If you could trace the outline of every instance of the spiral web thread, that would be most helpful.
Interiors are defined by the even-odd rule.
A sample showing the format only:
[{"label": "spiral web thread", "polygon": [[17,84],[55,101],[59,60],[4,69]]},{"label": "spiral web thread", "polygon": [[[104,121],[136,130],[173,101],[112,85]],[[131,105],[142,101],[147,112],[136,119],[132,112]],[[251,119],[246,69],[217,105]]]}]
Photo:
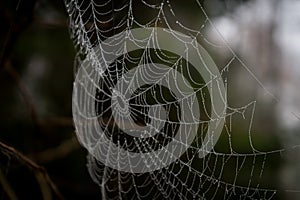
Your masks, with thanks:
[{"label": "spiral web thread", "polygon": [[[278,155],[285,150],[262,151],[258,150],[253,142],[251,127],[255,112],[256,100],[239,107],[232,107],[223,99],[227,109],[220,115],[213,117],[214,105],[208,106],[212,101],[209,97],[209,88],[210,84],[194,76],[192,71],[185,70],[186,78],[192,82],[193,95],[186,95],[183,90],[177,89],[183,97],[178,99],[167,87],[158,87],[154,84],[133,90],[129,99],[124,99],[114,88],[118,79],[133,66],[144,65],[160,62],[179,70],[183,70],[182,66],[190,67],[188,61],[177,55],[161,50],[159,44],[151,37],[143,38],[144,43],[153,43],[156,48],[143,49],[134,53],[127,53],[122,56],[125,46],[118,46],[116,42],[111,43],[114,53],[119,55],[114,64],[107,65],[104,58],[99,57],[106,49],[96,48],[108,38],[124,31],[136,28],[163,27],[168,29],[174,36],[176,31],[184,33],[204,45],[229,49],[232,53],[231,59],[220,67],[220,76],[211,73],[211,81],[223,81],[227,88],[227,74],[234,62],[247,69],[250,76],[257,80],[259,85],[263,86],[240,59],[235,54],[228,45],[220,46],[209,42],[204,33],[204,28],[213,24],[199,1],[193,1],[202,17],[196,27],[192,28],[185,25],[176,14],[172,3],[164,0],[156,3],[147,0],[129,1],[109,1],[65,0],[65,4],[70,18],[70,26],[71,34],[78,51],[75,70],[75,77],[83,61],[87,60],[92,63],[90,71],[85,71],[87,80],[81,79],[79,83],[83,89],[79,92],[86,93],[95,101],[95,106],[87,105],[76,123],[91,123],[98,128],[99,135],[87,136],[92,133],[89,129],[83,130],[84,134],[78,134],[79,140],[89,150],[88,163],[88,169],[93,180],[100,186],[102,199],[237,199],[272,199],[276,194],[277,190],[263,186],[263,175],[268,162],[274,155]],[[100,162],[96,157],[101,151],[93,152],[93,141],[100,137],[107,137],[120,147],[132,152],[145,152],[161,148],[172,140],[174,132],[178,131],[179,123],[185,127],[185,132],[180,130],[179,134],[191,134],[188,128],[191,123],[199,126],[198,134],[183,156],[164,168],[137,174],[129,162],[123,164],[133,170],[126,171],[117,170],[107,166],[107,163]],[[207,132],[209,121],[226,119],[219,146],[214,147],[203,156],[203,151],[202,147],[205,136],[214,137]],[[250,148],[245,152],[238,152],[238,144],[233,142],[235,136],[232,132],[235,115],[248,120],[248,128],[244,134]],[[120,127],[124,128],[129,127],[128,132],[141,129],[147,125],[157,133],[161,130],[154,129],[167,123],[163,130],[169,133],[155,137],[145,130],[145,138],[135,137],[127,137]],[[192,113],[191,109],[180,111],[173,110],[182,108],[179,102],[189,103],[193,102],[198,98],[200,113],[200,120],[193,116],[189,122],[182,119],[185,113]],[[120,161],[125,161],[129,154],[109,151],[107,153],[116,154]],[[148,73],[140,76],[155,79],[155,73]],[[141,42],[141,38],[128,37],[129,40],[135,43]],[[97,117],[87,115],[90,108],[95,110]],[[140,161],[147,167],[150,161],[145,159]],[[83,97],[79,103],[83,105],[87,102]],[[106,161],[119,165],[118,160]],[[109,149],[108,144],[99,144]],[[124,118],[130,113],[129,121]],[[95,85],[96,91],[89,91]],[[116,125],[117,120],[124,125]],[[115,98],[114,105],[110,102]],[[178,37],[181,42],[186,42]],[[199,59],[203,56],[199,53]],[[93,81],[97,76],[97,82]],[[80,94],[75,94],[80,98]]]}]

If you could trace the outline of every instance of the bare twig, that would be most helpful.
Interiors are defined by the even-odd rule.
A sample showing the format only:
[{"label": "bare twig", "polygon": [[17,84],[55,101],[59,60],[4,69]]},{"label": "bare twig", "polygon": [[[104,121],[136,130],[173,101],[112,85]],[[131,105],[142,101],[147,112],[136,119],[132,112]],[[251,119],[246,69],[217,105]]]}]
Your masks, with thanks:
[{"label": "bare twig", "polygon": [[47,118],[39,119],[39,122],[40,126],[44,127],[51,126],[60,126],[69,127],[73,127],[73,121],[71,117],[54,117],[50,118]]},{"label": "bare twig", "polygon": [[17,71],[13,68],[11,62],[9,61],[8,60],[5,64],[5,68],[4,68],[11,77],[16,84],[20,92],[23,99],[27,105],[28,109],[29,107],[30,114],[34,123],[37,124],[38,120],[37,119],[37,112],[35,106],[33,102],[33,99],[29,91],[23,82],[20,76]]},{"label": "bare twig", "polygon": [[45,20],[38,18],[34,18],[34,19],[33,23],[39,25],[39,26],[48,27],[61,27],[68,28],[68,25],[67,20]]},{"label": "bare twig", "polygon": [[39,185],[43,198],[43,200],[51,200],[52,198],[52,196],[51,189],[41,173],[37,172],[36,171],[35,175],[37,182],[38,180]]},{"label": "bare twig", "polygon": [[0,142],[0,150],[5,154],[7,154],[15,158],[21,162],[29,168],[35,172],[39,172],[50,187],[60,200],[64,199],[62,195],[54,183],[49,176],[45,168],[37,164],[33,161],[18,151],[12,147],[7,145],[2,142]]},{"label": "bare twig", "polygon": [[65,157],[73,151],[80,148],[80,146],[75,136],[71,136],[73,137],[63,142],[58,146],[54,148],[48,149],[42,152],[36,154],[36,156],[40,162],[44,162],[43,163],[55,160],[61,158]]},{"label": "bare twig", "polygon": [[[2,69],[4,64],[8,60],[11,55],[14,45],[17,40],[19,35],[30,25],[34,12],[34,8],[37,0],[28,0],[27,2],[15,1],[8,4],[1,1],[0,12],[0,19],[7,23],[2,23],[1,26],[0,35],[5,35],[4,40],[0,42],[0,46],[2,46],[0,49],[0,69]],[[11,6],[15,6],[15,9],[12,9]]]},{"label": "bare twig", "polygon": [[8,197],[12,200],[16,200],[18,199],[14,191],[11,187],[9,183],[5,177],[0,167],[0,182],[3,188],[3,189],[6,193]]}]

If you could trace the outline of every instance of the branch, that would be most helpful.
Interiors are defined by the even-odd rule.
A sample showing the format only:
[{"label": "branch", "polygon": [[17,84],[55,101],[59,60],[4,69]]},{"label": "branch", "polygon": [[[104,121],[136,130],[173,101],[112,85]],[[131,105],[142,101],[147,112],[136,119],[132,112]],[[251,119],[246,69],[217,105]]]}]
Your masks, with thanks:
[{"label": "branch", "polygon": [[15,158],[25,165],[30,169],[34,171],[35,172],[39,172],[42,176],[45,181],[46,182],[47,182],[50,187],[57,196],[58,198],[62,200],[64,199],[62,195],[54,183],[49,176],[45,168],[37,164],[33,161],[18,151],[12,147],[5,144],[0,141],[0,150],[5,154],[7,154]]},{"label": "branch", "polygon": [[23,99],[27,105],[29,109],[31,117],[32,117],[33,123],[37,125],[38,124],[38,120],[37,113],[35,106],[33,102],[33,99],[28,89],[25,85],[17,71],[15,70],[10,61],[7,61],[4,66],[6,71],[11,77],[17,86],[20,92]]},{"label": "branch", "polygon": [[49,118],[39,119],[39,125],[43,127],[52,126],[58,126],[69,127],[73,127],[74,125],[73,126],[73,121],[71,117],[51,117],[53,118]]},{"label": "branch", "polygon": [[9,4],[4,1],[0,1],[0,21],[5,23],[1,23],[0,35],[5,37],[3,41],[0,41],[0,69],[2,69],[4,64],[8,59],[11,55],[13,47],[19,36],[30,24],[33,18],[35,5],[37,0],[27,0],[26,2],[16,1],[11,1]]},{"label": "branch", "polygon": [[46,150],[36,154],[37,159],[41,162],[46,163],[44,162],[49,162],[57,159],[62,158],[66,156],[75,150],[80,148],[80,146],[75,136],[71,136],[73,137],[61,143],[59,146],[49,149]]},{"label": "branch", "polygon": [[18,199],[15,193],[11,187],[9,183],[5,177],[1,169],[0,170],[0,182],[2,186],[4,191],[5,191],[8,197],[12,200],[16,200]]}]

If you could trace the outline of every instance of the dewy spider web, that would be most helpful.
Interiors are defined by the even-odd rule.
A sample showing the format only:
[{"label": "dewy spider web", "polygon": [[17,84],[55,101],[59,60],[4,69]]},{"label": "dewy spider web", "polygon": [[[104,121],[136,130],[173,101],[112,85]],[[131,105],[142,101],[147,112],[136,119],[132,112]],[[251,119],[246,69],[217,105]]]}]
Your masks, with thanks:
[{"label": "dewy spider web", "polygon": [[[251,128],[256,102],[252,101],[238,108],[228,106],[226,98],[227,74],[233,62],[238,61],[240,65],[248,69],[233,52],[232,58],[222,69],[218,69],[201,44],[208,44],[202,30],[212,23],[198,0],[194,2],[202,16],[196,28],[192,28],[180,20],[173,9],[174,5],[168,1],[153,2],[145,0],[129,1],[64,0],[70,19],[70,30],[78,51],[75,70],[75,78],[73,96],[73,112],[77,135],[80,142],[88,151],[88,169],[92,178],[101,188],[102,199],[233,199],[237,198],[270,199],[276,194],[276,189],[267,189],[260,183],[268,158],[275,153],[279,153],[283,150],[263,152],[256,149],[252,141]],[[250,119],[247,139],[250,147],[250,152],[238,153],[234,147],[232,135],[232,118],[237,115]],[[223,137],[220,151],[215,146],[223,128]],[[256,77],[248,70],[250,76]],[[224,126],[225,118],[228,122]]]}]

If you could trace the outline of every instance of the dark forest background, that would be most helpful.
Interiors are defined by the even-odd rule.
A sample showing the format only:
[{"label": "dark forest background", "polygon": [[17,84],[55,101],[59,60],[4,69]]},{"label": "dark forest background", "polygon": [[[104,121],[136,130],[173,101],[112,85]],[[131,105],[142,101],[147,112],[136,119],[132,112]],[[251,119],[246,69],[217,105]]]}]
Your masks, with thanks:
[{"label": "dark forest background", "polygon": [[[86,167],[86,157],[87,153],[78,143],[74,131],[72,116],[72,89],[74,77],[74,67],[75,49],[69,34],[67,14],[62,0],[0,0],[0,7],[0,133],[0,199],[100,199],[100,188],[91,180]],[[204,5],[210,17],[216,17],[232,12],[237,7],[249,1],[220,1],[216,0]],[[270,158],[270,167],[266,168],[267,179],[265,183],[271,187],[278,187],[280,178],[278,174],[281,164],[276,162],[277,156]],[[273,110],[262,105],[261,108],[265,109],[261,117],[268,120],[267,124],[262,121],[258,122],[259,129],[254,126],[254,130],[265,132],[273,132],[277,130],[275,115],[264,116],[266,112],[273,112]],[[281,148],[277,138],[266,134],[257,135],[256,140],[265,150],[269,150]],[[197,12],[196,8],[188,6],[186,2],[178,1],[182,8],[190,13]],[[246,136],[241,136],[236,143],[244,143]],[[214,57],[219,56],[216,52]]]}]

